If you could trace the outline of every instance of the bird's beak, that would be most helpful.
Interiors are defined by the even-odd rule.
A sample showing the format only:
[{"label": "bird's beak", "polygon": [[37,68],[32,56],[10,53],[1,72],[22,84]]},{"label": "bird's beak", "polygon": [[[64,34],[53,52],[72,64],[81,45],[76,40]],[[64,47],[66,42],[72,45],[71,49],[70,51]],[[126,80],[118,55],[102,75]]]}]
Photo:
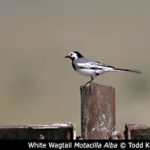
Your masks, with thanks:
[{"label": "bird's beak", "polygon": [[66,57],[65,55],[65,58],[69,58],[68,54]]}]

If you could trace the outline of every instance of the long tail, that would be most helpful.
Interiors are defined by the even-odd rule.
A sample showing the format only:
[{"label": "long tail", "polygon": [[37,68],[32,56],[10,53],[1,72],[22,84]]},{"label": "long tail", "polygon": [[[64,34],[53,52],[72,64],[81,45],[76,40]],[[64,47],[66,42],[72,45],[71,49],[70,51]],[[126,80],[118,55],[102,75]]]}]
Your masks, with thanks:
[{"label": "long tail", "polygon": [[140,73],[142,72],[138,70],[134,70],[124,69],[114,68],[115,72],[116,71],[129,72],[136,73]]}]

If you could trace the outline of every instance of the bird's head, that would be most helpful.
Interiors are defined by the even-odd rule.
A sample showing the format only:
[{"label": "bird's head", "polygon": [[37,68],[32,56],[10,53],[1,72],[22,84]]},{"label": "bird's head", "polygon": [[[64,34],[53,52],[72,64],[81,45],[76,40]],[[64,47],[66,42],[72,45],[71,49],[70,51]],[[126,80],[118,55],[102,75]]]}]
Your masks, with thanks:
[{"label": "bird's head", "polygon": [[79,59],[77,58],[82,58],[83,57],[79,52],[75,51],[71,52],[70,51],[69,55],[65,56],[65,58],[70,58],[72,60]]}]

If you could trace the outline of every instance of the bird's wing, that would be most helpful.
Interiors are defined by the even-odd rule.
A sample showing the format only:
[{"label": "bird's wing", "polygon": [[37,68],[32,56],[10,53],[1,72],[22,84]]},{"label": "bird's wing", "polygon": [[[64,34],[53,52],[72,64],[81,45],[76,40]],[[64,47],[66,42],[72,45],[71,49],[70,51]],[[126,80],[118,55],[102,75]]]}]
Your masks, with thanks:
[{"label": "bird's wing", "polygon": [[93,61],[89,62],[83,62],[85,63],[82,62],[76,63],[77,67],[84,69],[100,69],[100,70],[108,68],[113,68],[113,67],[105,65],[105,64],[99,62]]}]

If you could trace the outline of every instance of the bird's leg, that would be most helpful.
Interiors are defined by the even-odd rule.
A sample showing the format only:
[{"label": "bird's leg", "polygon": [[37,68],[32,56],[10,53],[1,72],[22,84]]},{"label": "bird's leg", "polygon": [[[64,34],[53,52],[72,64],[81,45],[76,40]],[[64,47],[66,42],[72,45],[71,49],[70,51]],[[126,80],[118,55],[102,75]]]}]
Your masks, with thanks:
[{"label": "bird's leg", "polygon": [[90,83],[88,90],[92,89],[91,88],[91,84],[94,79],[92,76],[90,81],[89,81],[85,84],[80,87],[82,88],[86,85]]},{"label": "bird's leg", "polygon": [[91,77],[90,85],[89,86],[89,90],[91,90],[91,85],[94,79],[94,77]]},{"label": "bird's leg", "polygon": [[84,86],[88,84],[92,81],[92,77],[91,76],[91,80],[87,82],[87,83],[82,86]]},{"label": "bird's leg", "polygon": [[91,82],[91,80],[89,81],[85,84],[80,86],[80,90],[83,89],[84,86]]}]

